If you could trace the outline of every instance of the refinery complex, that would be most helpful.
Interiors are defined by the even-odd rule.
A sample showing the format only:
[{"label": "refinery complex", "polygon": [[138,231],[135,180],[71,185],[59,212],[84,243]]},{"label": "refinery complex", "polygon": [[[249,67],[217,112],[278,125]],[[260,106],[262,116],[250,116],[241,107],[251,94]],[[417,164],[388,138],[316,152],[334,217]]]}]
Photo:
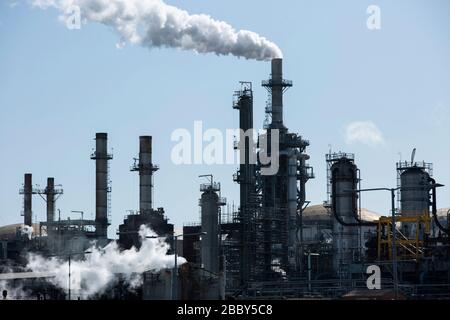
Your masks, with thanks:
[{"label": "refinery complex", "polygon": [[[90,158],[95,164],[95,219],[62,219],[57,207],[57,202],[63,191],[58,177],[49,177],[45,188],[37,188],[32,173],[24,172],[24,181],[18,196],[23,197],[23,221],[15,225],[0,226],[0,286],[6,298],[17,299],[73,300],[80,299],[191,300],[290,299],[450,299],[450,210],[440,209],[437,191],[447,188],[439,183],[439,172],[433,172],[433,164],[415,160],[415,149],[410,160],[391,164],[398,181],[386,181],[386,185],[397,185],[393,188],[362,189],[357,157],[351,150],[327,154],[321,159],[311,159],[307,152],[310,141],[286,128],[283,119],[283,95],[294,83],[283,78],[283,59],[272,59],[270,77],[261,84],[269,92],[263,133],[255,138],[250,134],[240,136],[235,146],[241,161],[237,172],[229,177],[239,189],[239,206],[231,212],[225,210],[227,193],[211,172],[198,190],[201,221],[184,225],[182,234],[170,222],[170,213],[153,205],[153,176],[164,171],[164,163],[157,167],[152,158],[152,142],[159,137],[139,136],[139,154],[129,170],[139,176],[139,210],[126,216],[115,231],[118,240],[108,239],[111,215],[110,200],[114,196],[110,184],[110,161],[114,160],[109,150],[107,133],[95,133],[95,149]],[[145,251],[150,241],[168,250],[163,264],[145,266],[113,269],[112,274],[98,290],[85,290],[89,285],[84,278],[70,268],[84,261],[91,263],[114,248],[118,257]],[[232,108],[236,110],[236,124],[243,133],[255,130],[252,82],[241,82],[239,90],[235,91]],[[327,164],[327,183],[324,187],[323,203],[313,205],[308,199],[308,181],[315,178],[313,164],[322,161]],[[390,193],[389,211],[379,216],[363,208],[360,194],[373,191]],[[53,269],[44,270],[30,266],[30,255],[68,267],[67,280]],[[38,196],[46,200],[46,221],[33,221],[33,203]],[[262,160],[262,154],[276,159],[277,171],[269,172],[270,164]],[[375,287],[368,285],[370,270],[380,279],[373,282]],[[153,232],[143,236],[143,225]],[[138,284],[130,279],[139,279]],[[17,212],[18,222],[21,212]]]}]

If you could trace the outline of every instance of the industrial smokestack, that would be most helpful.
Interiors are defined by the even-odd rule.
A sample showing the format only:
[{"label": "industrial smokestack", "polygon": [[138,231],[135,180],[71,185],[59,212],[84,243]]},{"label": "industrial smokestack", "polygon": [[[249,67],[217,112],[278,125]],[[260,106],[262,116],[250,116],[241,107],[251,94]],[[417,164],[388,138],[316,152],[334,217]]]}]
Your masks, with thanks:
[{"label": "industrial smokestack", "polygon": [[153,184],[153,172],[157,171],[158,167],[153,165],[152,160],[152,136],[140,136],[140,147],[138,163],[134,165],[131,169],[131,171],[139,171],[140,187],[139,191],[140,195],[140,214],[145,214],[150,213],[153,208],[152,200]]},{"label": "industrial smokestack", "polygon": [[108,194],[110,191],[108,180],[108,161],[112,159],[112,155],[108,154],[107,149],[107,133],[96,133],[96,150],[90,158],[96,161],[96,236],[102,238],[107,238],[108,218]]},{"label": "industrial smokestack", "polygon": [[270,127],[273,129],[285,129],[283,122],[283,94],[286,88],[292,87],[292,82],[287,80],[283,80],[283,59],[277,58],[272,60],[271,65],[271,78],[267,81],[263,81],[263,86],[268,90],[271,97],[271,111],[272,121]]},{"label": "industrial smokestack", "polygon": [[148,136],[140,136],[140,144],[139,165],[140,169],[139,173],[140,177],[140,210],[141,214],[147,213],[151,211],[152,207],[152,168],[153,170],[152,161],[152,137]]},{"label": "industrial smokestack", "polygon": [[49,177],[47,180],[47,186],[45,192],[46,196],[47,208],[47,222],[54,222],[55,204],[55,191],[54,178]]},{"label": "industrial smokestack", "polygon": [[32,183],[32,174],[28,173],[24,175],[24,187],[23,191],[24,197],[24,225],[32,227],[32,196],[33,192]]},{"label": "industrial smokestack", "polygon": [[272,82],[274,86],[272,88],[272,122],[276,125],[283,125],[283,91],[282,82],[283,78],[282,73],[283,75],[282,64],[282,59],[272,59]]}]

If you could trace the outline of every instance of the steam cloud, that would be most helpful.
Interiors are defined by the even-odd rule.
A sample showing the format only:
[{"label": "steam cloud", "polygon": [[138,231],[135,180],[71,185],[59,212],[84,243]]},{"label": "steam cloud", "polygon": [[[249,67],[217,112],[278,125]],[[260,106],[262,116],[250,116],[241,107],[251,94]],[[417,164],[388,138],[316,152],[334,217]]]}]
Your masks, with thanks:
[{"label": "steam cloud", "polygon": [[0,299],[4,299],[2,295],[4,290],[8,291],[7,292],[7,296],[6,299],[19,300],[25,299],[25,300],[30,296],[31,292],[28,291],[30,290],[25,290],[21,284],[20,283],[15,285],[15,286],[10,283],[7,281],[0,281],[0,295],[1,295]]},{"label": "steam cloud", "polygon": [[[142,284],[142,273],[151,270],[157,271],[166,268],[174,267],[174,255],[167,255],[169,247],[167,243],[161,238],[155,239],[147,239],[146,236],[155,236],[156,234],[145,226],[141,226],[139,233],[142,244],[141,248],[138,250],[134,247],[129,250],[120,251],[116,242],[112,242],[103,249],[99,249],[94,246],[87,251],[92,252],[86,255],[86,260],[71,261],[71,288],[75,294],[85,297],[90,297],[96,294],[101,294],[117,277],[119,273],[132,289]],[[30,254],[27,267],[34,272],[51,272],[56,276],[50,280],[53,284],[63,289],[67,289],[68,285],[68,262],[55,258],[48,259],[36,254]],[[180,265],[186,262],[184,258],[177,258]]]},{"label": "steam cloud", "polygon": [[150,48],[156,48],[167,47],[193,51],[199,53],[214,53],[218,55],[232,55],[248,59],[265,60],[282,57],[282,53],[277,45],[254,32],[243,30],[238,31],[224,21],[215,20],[208,15],[202,14],[189,14],[188,12],[167,4],[160,0],[32,0],[33,6],[44,9],[50,7],[60,9],[63,19],[68,18],[72,12],[74,7],[80,8],[82,18],[88,21],[101,23],[113,28],[120,34],[121,40],[118,46],[123,46],[127,41],[134,44],[138,44]]},{"label": "steam cloud", "polygon": [[33,232],[34,232],[33,227],[27,225],[23,225],[20,230],[21,234],[21,235],[25,235],[27,236],[29,240],[31,240]]}]

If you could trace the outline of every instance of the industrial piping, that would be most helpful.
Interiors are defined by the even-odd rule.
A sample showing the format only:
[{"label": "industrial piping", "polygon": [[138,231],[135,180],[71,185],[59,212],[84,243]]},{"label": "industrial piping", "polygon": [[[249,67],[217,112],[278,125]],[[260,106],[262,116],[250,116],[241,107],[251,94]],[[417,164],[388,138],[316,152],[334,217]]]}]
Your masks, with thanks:
[{"label": "industrial piping", "polygon": [[[336,183],[335,170],[332,170],[332,199],[331,203],[332,207],[331,209],[334,217],[339,224],[345,227],[377,226],[377,222],[367,222],[363,221],[358,217],[356,199],[356,195],[358,191],[356,189],[356,183],[355,181],[352,190],[348,190],[342,191],[346,194],[338,194],[336,188]],[[345,196],[352,197],[353,199],[352,203],[353,203],[351,211],[352,212],[352,216],[356,221],[355,223],[346,221],[339,215],[340,210],[338,210],[337,205],[337,199]]]},{"label": "industrial piping", "polygon": [[430,182],[431,182],[433,186],[432,189],[432,214],[435,222],[439,229],[448,235],[450,235],[450,228],[445,228],[441,223],[439,220],[437,213],[437,205],[436,184],[436,180],[432,178],[430,178]]}]

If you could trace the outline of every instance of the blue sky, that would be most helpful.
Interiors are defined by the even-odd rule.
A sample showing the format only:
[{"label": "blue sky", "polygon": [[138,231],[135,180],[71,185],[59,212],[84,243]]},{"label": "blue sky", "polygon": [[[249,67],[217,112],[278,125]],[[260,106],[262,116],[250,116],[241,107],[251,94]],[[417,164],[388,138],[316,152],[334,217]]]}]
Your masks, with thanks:
[{"label": "blue sky", "polygon": [[[64,195],[56,202],[64,217],[71,216],[70,210],[84,210],[88,219],[95,211],[94,162],[89,159],[96,132],[108,132],[115,157],[111,164],[113,225],[110,229],[111,237],[128,210],[138,208],[138,175],[128,171],[133,158],[138,154],[138,135],[154,135],[154,161],[162,167],[155,177],[155,206],[165,207],[169,219],[178,226],[198,220],[199,175],[213,173],[222,184],[223,196],[238,203],[238,186],[231,181],[236,166],[176,166],[171,163],[170,152],[174,144],[170,139],[171,133],[178,128],[193,129],[194,121],[202,119],[205,128],[236,128],[239,114],[231,107],[232,95],[240,80],[253,81],[255,90],[255,123],[259,128],[263,124],[266,93],[259,83],[270,74],[270,63],[167,49],[146,49],[132,44],[118,50],[115,46],[119,39],[113,30],[100,24],[90,23],[77,30],[69,30],[59,21],[57,10],[32,9],[23,1],[12,7],[8,1],[1,1],[0,13],[0,225],[21,222],[22,197],[18,194],[25,172],[33,172],[33,180],[43,188],[49,175],[64,186]],[[326,200],[326,174],[324,156],[330,148],[355,153],[365,187],[396,186],[395,162],[400,158],[408,159],[413,148],[417,148],[417,159],[434,162],[436,180],[449,186],[440,190],[439,207],[450,207],[450,125],[450,1],[440,1],[361,1],[244,1],[166,1],[192,13],[207,13],[240,29],[252,30],[277,43],[285,54],[285,78],[294,80],[294,87],[285,95],[285,122],[292,132],[298,132],[311,142],[309,163],[315,168],[316,179],[308,184],[307,195],[314,205]],[[374,123],[382,135],[383,143],[373,144],[346,141],[346,125],[360,121]],[[389,207],[388,195],[374,194],[363,196],[363,207],[385,214]],[[382,27],[380,31],[368,31],[366,9],[371,3],[381,7]],[[45,202],[35,196],[33,211],[40,221],[45,218]]]}]

